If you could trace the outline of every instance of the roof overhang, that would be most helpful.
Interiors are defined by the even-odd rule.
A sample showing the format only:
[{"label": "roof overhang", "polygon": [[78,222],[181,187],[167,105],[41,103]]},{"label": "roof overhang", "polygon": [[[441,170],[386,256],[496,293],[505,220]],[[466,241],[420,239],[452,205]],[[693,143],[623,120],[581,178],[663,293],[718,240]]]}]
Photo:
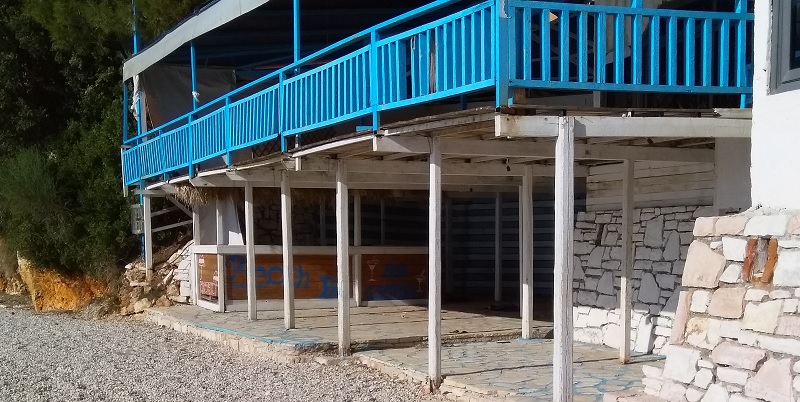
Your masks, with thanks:
[{"label": "roof overhang", "polygon": [[269,2],[271,0],[219,0],[183,22],[159,40],[125,62],[123,68],[123,79],[127,80],[139,74],[190,41],[235,19]]}]

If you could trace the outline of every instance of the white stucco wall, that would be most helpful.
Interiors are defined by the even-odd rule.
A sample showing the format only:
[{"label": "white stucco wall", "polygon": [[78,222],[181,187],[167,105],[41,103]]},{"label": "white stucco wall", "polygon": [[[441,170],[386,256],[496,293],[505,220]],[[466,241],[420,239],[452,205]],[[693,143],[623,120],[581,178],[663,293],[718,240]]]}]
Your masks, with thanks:
[{"label": "white stucco wall", "polygon": [[752,196],[752,204],[758,206],[800,209],[800,90],[768,95],[771,69],[770,57],[771,49],[771,12],[769,0],[756,0],[755,6],[754,57],[754,95],[751,162]]},{"label": "white stucco wall", "polygon": [[750,155],[751,151],[750,140],[746,138],[717,138],[715,147],[716,164],[715,168],[714,209],[716,214],[724,214],[735,211],[741,211],[747,209],[751,206],[750,192],[751,188],[750,171]]}]

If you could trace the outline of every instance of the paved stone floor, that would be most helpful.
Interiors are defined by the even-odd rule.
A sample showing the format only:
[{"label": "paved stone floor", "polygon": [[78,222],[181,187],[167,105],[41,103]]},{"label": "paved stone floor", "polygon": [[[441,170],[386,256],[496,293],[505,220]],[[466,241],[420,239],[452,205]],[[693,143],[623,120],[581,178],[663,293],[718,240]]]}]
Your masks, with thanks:
[{"label": "paved stone floor", "polygon": [[[521,396],[534,401],[552,401],[552,340],[511,341],[467,343],[445,347],[442,354],[442,367],[446,385],[482,394],[492,394],[502,397],[512,395]],[[662,366],[659,356],[636,356],[632,364],[622,365],[617,361],[618,351],[606,347],[577,343],[574,347],[574,357],[575,401],[602,401],[603,393],[637,388],[642,389],[642,364]],[[414,377],[423,376],[427,369],[427,349],[423,347],[402,348],[365,351],[358,354],[394,368],[415,372]]]},{"label": "paved stone floor", "polygon": [[[305,309],[296,311],[296,329],[287,331],[283,328],[283,311],[258,311],[258,321],[248,321],[245,312],[218,313],[194,306],[175,306],[171,307],[147,309],[152,314],[163,314],[201,328],[211,329],[269,342],[300,346],[338,343],[337,326],[337,314],[335,309]],[[427,308],[418,306],[351,307],[351,338],[355,346],[387,346],[419,343],[427,337]],[[457,309],[442,309],[442,326],[443,338],[449,341],[491,339],[512,339],[521,335],[521,320],[517,318],[485,315],[477,312],[470,306],[459,305]],[[552,331],[552,322],[536,321],[534,325],[537,336],[544,337]]]}]

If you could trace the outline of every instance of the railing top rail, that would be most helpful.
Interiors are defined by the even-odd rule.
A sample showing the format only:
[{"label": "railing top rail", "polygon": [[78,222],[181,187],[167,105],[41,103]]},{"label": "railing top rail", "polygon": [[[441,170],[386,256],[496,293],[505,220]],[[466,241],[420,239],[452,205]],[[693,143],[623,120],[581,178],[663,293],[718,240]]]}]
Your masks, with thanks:
[{"label": "railing top rail", "polygon": [[584,12],[614,14],[621,14],[635,16],[637,15],[659,17],[696,18],[698,19],[737,20],[754,21],[754,17],[752,13],[742,13],[732,12],[683,10],[654,8],[592,5],[528,0],[512,0],[508,3],[510,7],[519,8],[544,9],[562,11]]},{"label": "railing top rail", "polygon": [[193,110],[167,123],[161,125],[133,138],[128,139],[125,144],[134,143],[140,139],[153,134],[192,115],[209,108],[229,98],[270,80],[278,78],[282,74],[294,70],[313,60],[339,50],[360,40],[369,39],[374,32],[390,28],[460,1],[461,0],[437,0],[432,2],[349,36],[282,68],[253,81],[204,104]]}]

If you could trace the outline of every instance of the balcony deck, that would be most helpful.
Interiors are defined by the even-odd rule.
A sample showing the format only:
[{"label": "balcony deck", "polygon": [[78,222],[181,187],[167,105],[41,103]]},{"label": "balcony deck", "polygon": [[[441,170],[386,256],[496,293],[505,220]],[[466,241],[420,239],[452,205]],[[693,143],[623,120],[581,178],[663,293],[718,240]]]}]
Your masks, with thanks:
[{"label": "balcony deck", "polygon": [[165,124],[123,140],[123,182],[127,186],[148,181],[165,181],[177,175],[196,176],[198,168],[231,166],[234,153],[270,143],[277,153],[316,141],[307,134],[345,122],[357,130],[377,132],[383,127],[382,117],[390,112],[421,113],[420,106],[445,99],[464,103],[467,96],[479,98],[495,107],[513,104],[517,90],[528,89],[741,95],[743,106],[752,89],[747,79],[753,17],[738,0],[736,12],[717,12],[617,7],[520,0],[481,2],[442,18],[398,32],[397,26],[407,27],[438,5],[454,5],[458,1],[442,0],[374,27],[339,42],[254,81]]}]

